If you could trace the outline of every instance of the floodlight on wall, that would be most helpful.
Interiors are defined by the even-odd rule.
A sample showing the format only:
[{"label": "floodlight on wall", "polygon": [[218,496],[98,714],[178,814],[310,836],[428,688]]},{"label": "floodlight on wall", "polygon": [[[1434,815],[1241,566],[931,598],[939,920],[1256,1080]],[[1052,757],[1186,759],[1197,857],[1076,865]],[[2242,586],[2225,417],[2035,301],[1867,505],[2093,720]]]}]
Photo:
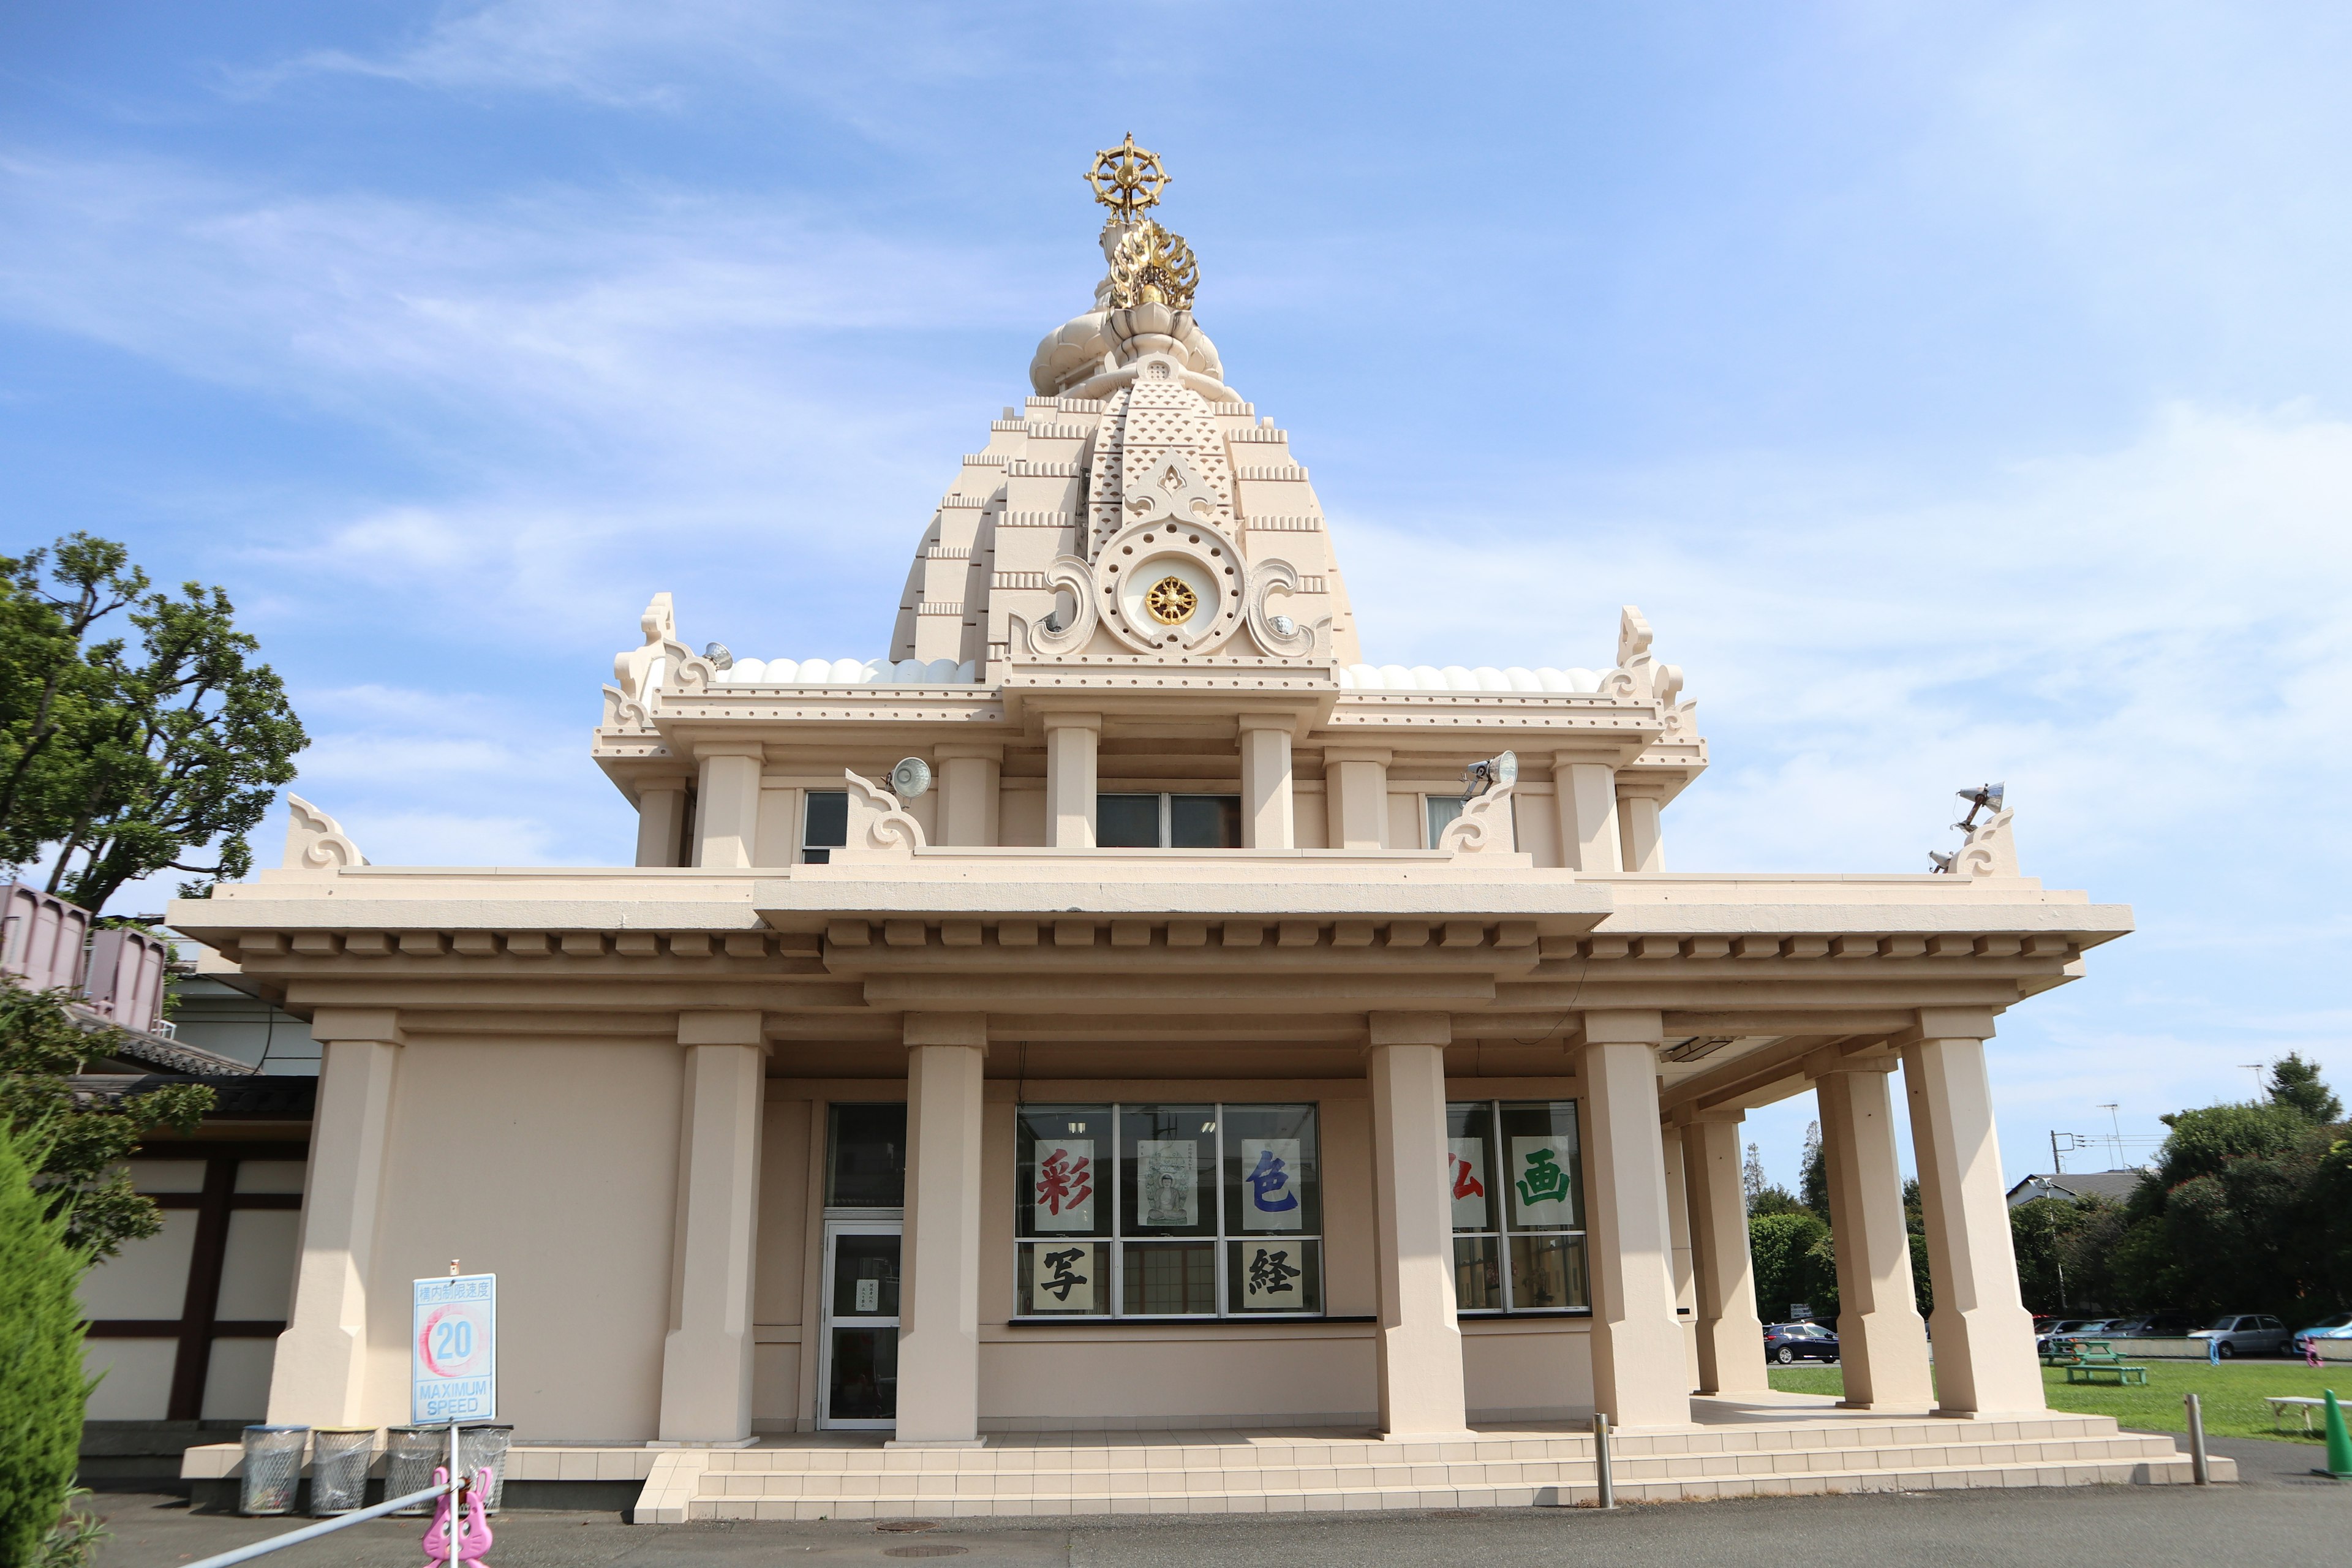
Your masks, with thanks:
[{"label": "floodlight on wall", "polygon": [[735,659],[725,645],[713,641],[708,644],[702,657],[718,670],[723,671],[731,668]]},{"label": "floodlight on wall", "polygon": [[1991,783],[1971,789],[1963,789],[1956,793],[1969,807],[1965,818],[1954,826],[1963,831],[1972,831],[1977,825],[1977,815],[1980,811],[1997,815],[2001,808],[2006,787],[2000,783]]},{"label": "floodlight on wall", "polygon": [[1931,874],[1953,874],[1958,858],[1957,853],[1944,854],[1930,851],[1927,856],[1931,862]]},{"label": "floodlight on wall", "polygon": [[892,769],[889,776],[892,789],[902,802],[916,799],[927,792],[932,782],[932,773],[928,763],[919,758],[910,757],[902,760]]},{"label": "floodlight on wall", "polygon": [[1286,615],[1276,615],[1269,617],[1269,624],[1276,634],[1279,637],[1286,639],[1294,636],[1297,630],[1297,624],[1293,618]]},{"label": "floodlight on wall", "polygon": [[1495,788],[1507,788],[1516,783],[1518,766],[1515,752],[1507,750],[1494,758],[1470,763],[1464,771],[1464,791],[1465,799],[1475,799]]}]

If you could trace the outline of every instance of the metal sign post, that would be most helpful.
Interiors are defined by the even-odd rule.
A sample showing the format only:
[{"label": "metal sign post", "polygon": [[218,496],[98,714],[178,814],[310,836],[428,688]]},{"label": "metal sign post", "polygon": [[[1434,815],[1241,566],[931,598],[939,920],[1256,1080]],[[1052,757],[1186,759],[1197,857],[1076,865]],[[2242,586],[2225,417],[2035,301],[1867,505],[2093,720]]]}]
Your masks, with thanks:
[{"label": "metal sign post", "polygon": [[413,1280],[412,1316],[412,1422],[418,1426],[448,1424],[447,1564],[461,1568],[468,1487],[462,1465],[460,1424],[467,1421],[488,1422],[496,1420],[496,1275],[461,1275],[454,1259],[448,1277]]}]

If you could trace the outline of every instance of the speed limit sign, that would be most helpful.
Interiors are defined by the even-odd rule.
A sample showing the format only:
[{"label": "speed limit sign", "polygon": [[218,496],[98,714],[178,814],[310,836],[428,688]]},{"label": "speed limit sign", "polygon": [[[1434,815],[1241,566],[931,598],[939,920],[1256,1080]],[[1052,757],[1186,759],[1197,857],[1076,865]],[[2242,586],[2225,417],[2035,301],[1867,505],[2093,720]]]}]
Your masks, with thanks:
[{"label": "speed limit sign", "polygon": [[412,1422],[420,1426],[496,1419],[495,1335],[495,1274],[423,1279],[413,1281],[412,1341]]}]

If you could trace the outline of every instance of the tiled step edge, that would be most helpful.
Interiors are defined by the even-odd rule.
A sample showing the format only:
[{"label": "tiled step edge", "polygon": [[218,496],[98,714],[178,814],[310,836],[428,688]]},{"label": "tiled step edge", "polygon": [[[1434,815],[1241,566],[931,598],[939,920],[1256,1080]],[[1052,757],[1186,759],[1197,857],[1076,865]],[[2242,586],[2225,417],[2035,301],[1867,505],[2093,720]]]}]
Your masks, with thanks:
[{"label": "tiled step edge", "polygon": [[[1245,1513],[1387,1510],[1425,1508],[1577,1506],[1598,1500],[1591,1486],[1521,1485],[1202,1492],[1178,1491],[1049,1495],[1025,1498],[894,1499],[694,1499],[679,1518],[780,1521],[1108,1515],[1158,1513]],[[1618,1484],[1620,1500],[1651,1502],[1841,1493],[2129,1484],[2188,1484],[2192,1479],[2188,1459],[2075,1460],[2032,1465],[1921,1469],[1863,1469],[1801,1475],[1700,1477]],[[2235,1465],[2216,1458],[2214,1479],[2235,1480]]]}]

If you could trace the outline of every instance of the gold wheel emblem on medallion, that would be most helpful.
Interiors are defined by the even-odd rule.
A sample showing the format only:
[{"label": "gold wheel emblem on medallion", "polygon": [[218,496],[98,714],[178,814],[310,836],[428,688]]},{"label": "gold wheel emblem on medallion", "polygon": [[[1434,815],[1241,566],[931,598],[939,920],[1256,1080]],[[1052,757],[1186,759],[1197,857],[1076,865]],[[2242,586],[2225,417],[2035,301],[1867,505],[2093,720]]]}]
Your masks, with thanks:
[{"label": "gold wheel emblem on medallion", "polygon": [[1199,601],[1197,592],[1181,578],[1170,574],[1155,584],[1144,595],[1145,607],[1155,619],[1164,625],[1177,625],[1188,620],[1198,607]]}]

